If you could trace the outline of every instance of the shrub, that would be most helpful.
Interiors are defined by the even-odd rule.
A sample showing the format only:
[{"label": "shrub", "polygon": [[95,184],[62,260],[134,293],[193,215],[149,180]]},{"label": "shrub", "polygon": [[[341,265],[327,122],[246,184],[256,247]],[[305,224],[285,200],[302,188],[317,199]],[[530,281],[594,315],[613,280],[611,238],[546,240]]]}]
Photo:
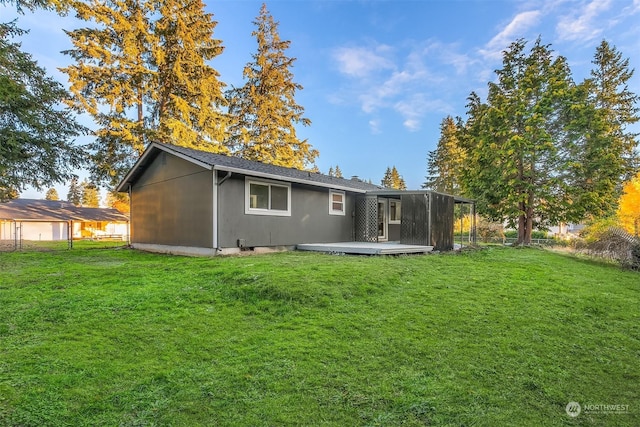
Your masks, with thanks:
[{"label": "shrub", "polygon": [[596,236],[593,231],[590,238],[596,240],[587,241],[587,251],[595,255],[612,259],[618,261],[624,268],[628,268],[634,270],[640,270],[640,240],[621,228],[614,227],[610,227],[603,230]]}]

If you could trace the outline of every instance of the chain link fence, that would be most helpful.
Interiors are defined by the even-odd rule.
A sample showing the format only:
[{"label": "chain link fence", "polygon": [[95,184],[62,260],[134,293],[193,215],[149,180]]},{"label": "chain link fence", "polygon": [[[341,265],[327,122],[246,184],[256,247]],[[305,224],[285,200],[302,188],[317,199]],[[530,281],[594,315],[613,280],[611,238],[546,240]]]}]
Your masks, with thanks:
[{"label": "chain link fence", "polygon": [[70,250],[74,248],[111,248],[128,246],[129,240],[128,234],[120,234],[92,233],[83,237],[74,237],[71,223],[61,221],[44,223],[12,221],[0,222],[0,252],[57,251]]}]

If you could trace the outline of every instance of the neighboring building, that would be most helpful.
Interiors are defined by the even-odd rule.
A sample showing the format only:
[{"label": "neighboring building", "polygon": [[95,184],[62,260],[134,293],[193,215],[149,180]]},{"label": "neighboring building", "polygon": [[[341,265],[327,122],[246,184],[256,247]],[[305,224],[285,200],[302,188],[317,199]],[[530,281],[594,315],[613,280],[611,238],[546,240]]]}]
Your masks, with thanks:
[{"label": "neighboring building", "polygon": [[559,237],[566,237],[577,236],[586,226],[583,224],[559,223],[561,224],[549,227],[549,232],[552,236]]},{"label": "neighboring building", "polygon": [[437,249],[448,250],[453,248],[453,207],[455,202],[470,202],[447,195],[426,191],[408,191],[390,190],[355,179],[343,179],[312,172],[282,167],[166,144],[152,143],[118,186],[118,192],[129,192],[131,207],[131,242],[134,247],[145,250],[181,254],[215,255],[236,252],[246,248],[267,247],[294,247],[299,244],[364,241],[369,242],[397,241],[408,244],[433,246]]},{"label": "neighboring building", "polygon": [[114,209],[92,208],[78,207],[66,201],[60,201],[29,199],[16,199],[0,204],[0,240],[25,240],[40,241],[63,240],[86,238],[111,238],[127,241],[129,232],[129,218]]}]

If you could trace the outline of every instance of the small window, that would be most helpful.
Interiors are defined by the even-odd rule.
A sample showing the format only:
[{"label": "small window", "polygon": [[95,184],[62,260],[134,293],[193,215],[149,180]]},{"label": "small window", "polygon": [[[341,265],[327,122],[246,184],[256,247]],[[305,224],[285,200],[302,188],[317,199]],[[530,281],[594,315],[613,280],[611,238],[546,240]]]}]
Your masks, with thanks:
[{"label": "small window", "polygon": [[400,224],[401,222],[401,202],[397,200],[390,200],[389,205],[389,223],[392,224]]},{"label": "small window", "polygon": [[329,215],[345,215],[345,193],[340,191],[330,190],[329,193]]},{"label": "small window", "polygon": [[269,181],[255,180],[247,178],[245,182],[246,201],[245,204],[245,214],[265,215],[286,216],[291,216],[290,204],[291,196],[291,188],[290,184],[280,183]]}]

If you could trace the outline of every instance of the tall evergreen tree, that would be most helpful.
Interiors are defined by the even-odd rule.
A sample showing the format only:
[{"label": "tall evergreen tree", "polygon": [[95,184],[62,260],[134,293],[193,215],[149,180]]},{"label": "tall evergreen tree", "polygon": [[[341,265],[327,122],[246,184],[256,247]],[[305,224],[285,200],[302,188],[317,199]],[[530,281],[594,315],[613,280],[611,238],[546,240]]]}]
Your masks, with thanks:
[{"label": "tall evergreen tree", "polygon": [[392,184],[391,169],[390,167],[387,167],[381,181],[381,185],[386,188],[392,188]]},{"label": "tall evergreen tree", "polygon": [[49,188],[46,193],[45,196],[45,200],[48,200],[55,201],[59,200],[59,196],[57,190],[54,188]]},{"label": "tall evergreen tree", "polygon": [[638,154],[636,150],[638,146],[638,133],[632,132],[628,127],[638,122],[640,109],[637,105],[640,97],[629,89],[628,84],[634,73],[634,69],[629,69],[629,58],[623,59],[622,53],[604,39],[596,50],[593,61],[594,67],[589,78],[591,99],[595,104],[597,109],[603,113],[604,119],[610,126],[606,136],[611,139],[609,150],[612,158],[620,158],[625,179],[631,179],[640,165],[638,161]]},{"label": "tall evergreen tree", "polygon": [[285,52],[290,46],[290,41],[281,40],[277,25],[264,3],[254,24],[258,27],[251,33],[257,40],[258,48],[251,62],[246,65],[243,74],[246,81],[243,87],[233,89],[227,92],[232,123],[230,130],[230,140],[238,155],[248,159],[276,165],[303,169],[314,163],[318,153],[307,141],[298,139],[295,125],[299,123],[305,126],[311,125],[310,119],[303,117],[304,108],[295,102],[295,92],[304,88],[299,84],[294,82],[291,69],[296,58],[286,57]]},{"label": "tall evergreen tree", "polygon": [[102,1],[98,0],[75,0],[73,5],[79,19],[89,22],[94,21],[96,26],[67,31],[74,48],[64,52],[75,60],[76,64],[60,69],[69,76],[73,97],[71,105],[89,114],[96,124],[95,139],[90,148],[92,152],[92,174],[97,181],[115,184],[141,154],[150,138],[145,119],[145,106],[148,101],[154,71],[149,66],[151,46],[159,44],[153,33],[149,15],[154,12],[154,4],[149,0]]},{"label": "tall evergreen tree", "polygon": [[387,167],[383,179],[381,180],[381,184],[383,187],[402,190],[406,190],[406,184],[404,180],[397,170],[395,166],[391,167]]},{"label": "tall evergreen tree", "polygon": [[638,166],[638,158],[636,150],[638,134],[632,132],[627,128],[639,120],[636,104],[639,98],[629,90],[627,83],[633,74],[628,65],[628,59],[623,60],[620,52],[603,40],[596,50],[593,62],[594,66],[590,77],[577,87],[569,114],[571,118],[570,136],[573,144],[570,153],[571,161],[567,171],[568,180],[571,188],[578,191],[572,200],[573,222],[597,217],[611,216],[615,211],[617,201],[620,195],[622,182],[632,176]]},{"label": "tall evergreen tree", "polygon": [[82,188],[79,183],[77,176],[73,176],[70,181],[69,188],[67,195],[67,201],[71,203],[76,206],[81,206],[82,202]]},{"label": "tall evergreen tree", "polygon": [[339,166],[340,165],[336,165],[334,175],[337,178],[343,178],[343,174]]},{"label": "tall evergreen tree", "polygon": [[334,170],[332,166],[331,166],[328,171],[328,176],[333,177],[334,177]]},{"label": "tall evergreen tree", "polygon": [[219,73],[206,63],[223,53],[222,41],[213,38],[216,25],[212,14],[204,12],[204,4],[199,0],[167,0],[162,3],[159,12],[160,16],[155,25],[155,33],[159,40],[159,44],[153,47],[154,66],[156,70],[153,81],[153,117],[155,133],[154,138],[163,142],[170,142],[177,145],[189,146],[211,152],[229,152],[222,143],[226,138],[227,116],[220,110],[226,103],[222,90],[225,85],[219,81]]},{"label": "tall evergreen tree", "polygon": [[98,187],[94,183],[84,180],[81,184],[81,189],[82,193],[81,198],[82,199],[81,204],[84,207],[94,207],[96,208],[100,206],[100,193]]},{"label": "tall evergreen tree", "polygon": [[569,205],[573,197],[572,189],[562,177],[569,157],[571,141],[568,137],[566,112],[571,105],[571,94],[576,90],[565,57],[554,57],[550,48],[538,39],[527,54],[525,50],[526,43],[523,39],[515,42],[504,52],[502,69],[497,70],[497,82],[490,83],[486,107],[478,104],[476,96],[470,99],[469,110],[481,116],[471,116],[466,129],[468,136],[464,138],[467,160],[462,176],[465,188],[478,198],[478,209],[492,219],[499,220],[509,219],[518,229],[518,243],[529,244],[533,227],[566,220]]},{"label": "tall evergreen tree", "polygon": [[447,116],[442,120],[440,128],[440,137],[436,149],[428,153],[428,160],[427,162],[428,174],[422,188],[427,188],[432,190],[452,194],[461,194],[461,190],[459,181],[462,168],[464,164],[465,157],[465,153],[458,139],[459,129],[463,126],[459,118],[457,124],[451,116]]},{"label": "tall evergreen tree", "polygon": [[76,64],[62,69],[69,76],[73,96],[72,105],[91,114],[97,126],[95,141],[92,145],[93,161],[92,176],[97,182],[115,185],[150,141],[167,142],[218,152],[226,151],[220,143],[223,137],[226,119],[219,108],[225,101],[221,91],[223,86],[217,79],[219,74],[205,62],[222,52],[221,42],[212,38],[216,23],[211,20],[212,15],[204,13],[203,3],[176,0],[160,3],[149,0],[76,0],[73,4],[79,18],[97,25],[68,32],[75,48],[66,52],[76,60]]},{"label": "tall evergreen tree", "polygon": [[55,183],[63,182],[71,176],[72,171],[83,164],[83,153],[73,140],[85,130],[76,122],[71,110],[58,108],[68,94],[61,84],[52,78],[47,76],[45,70],[37,65],[30,55],[22,51],[19,44],[11,41],[13,37],[18,36],[24,32],[12,24],[0,24],[0,200],[12,197],[28,186],[40,189]]}]

